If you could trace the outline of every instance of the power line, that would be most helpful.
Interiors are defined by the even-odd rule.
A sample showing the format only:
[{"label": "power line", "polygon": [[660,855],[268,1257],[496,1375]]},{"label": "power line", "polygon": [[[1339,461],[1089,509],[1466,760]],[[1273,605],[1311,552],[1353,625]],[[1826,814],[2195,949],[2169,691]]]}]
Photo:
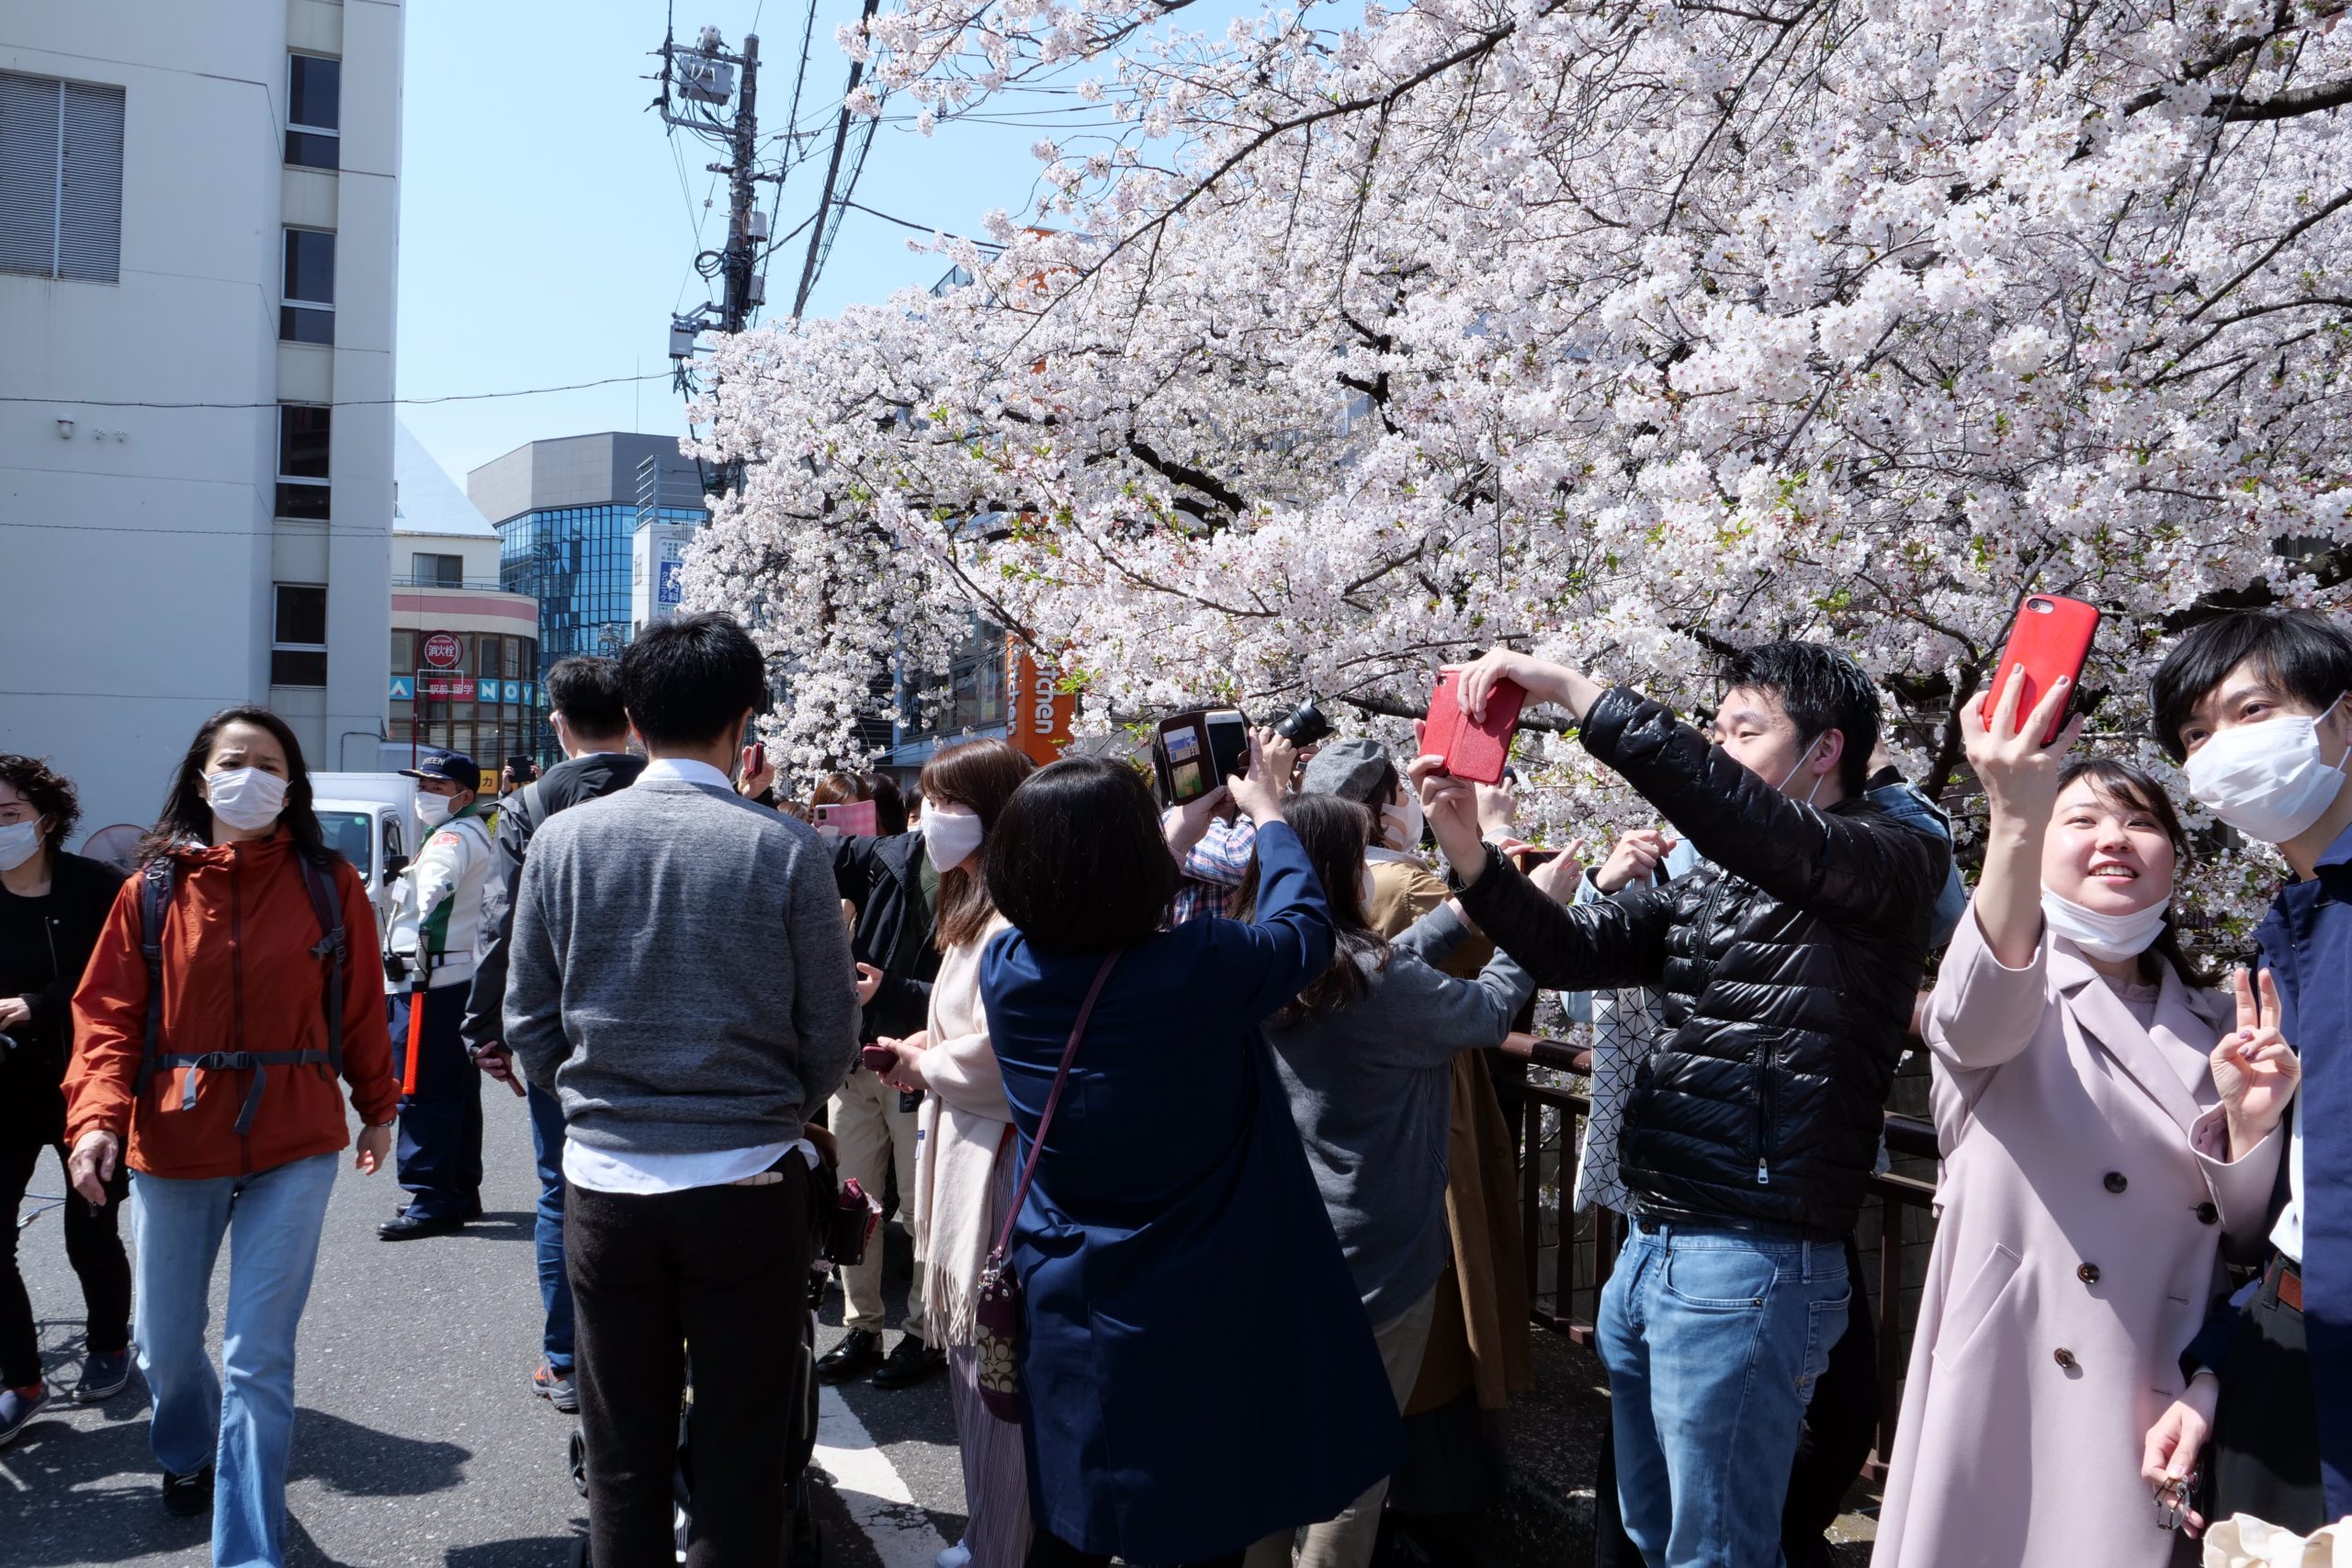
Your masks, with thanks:
[{"label": "power line", "polygon": [[[324,406],[342,408],[381,406],[417,406],[525,397],[665,378],[671,373],[661,371],[546,387],[419,398],[360,399],[337,400]],[[88,408],[130,408],[168,410],[254,410],[302,405],[278,401],[249,402],[172,401],[20,396],[0,396],[0,403]]]}]

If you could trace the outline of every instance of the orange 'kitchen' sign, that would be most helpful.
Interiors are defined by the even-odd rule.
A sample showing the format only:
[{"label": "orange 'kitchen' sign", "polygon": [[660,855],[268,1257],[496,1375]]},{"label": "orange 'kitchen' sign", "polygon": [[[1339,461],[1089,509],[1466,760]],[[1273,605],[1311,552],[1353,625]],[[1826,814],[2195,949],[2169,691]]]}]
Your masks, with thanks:
[{"label": "orange 'kitchen' sign", "polygon": [[1055,761],[1070,738],[1076,698],[1057,690],[1055,676],[1040,670],[1019,637],[1008,633],[1005,648],[1005,676],[1011,744],[1041,764]]}]

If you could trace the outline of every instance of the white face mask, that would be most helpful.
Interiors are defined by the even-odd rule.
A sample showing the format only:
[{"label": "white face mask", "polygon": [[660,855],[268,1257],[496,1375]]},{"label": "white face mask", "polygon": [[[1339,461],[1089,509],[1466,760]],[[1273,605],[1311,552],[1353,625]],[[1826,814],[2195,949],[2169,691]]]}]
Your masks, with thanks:
[{"label": "white face mask", "polygon": [[283,807],[288,782],[256,768],[243,768],[208,773],[205,779],[207,799],[217,821],[241,832],[255,832],[275,823]]},{"label": "white face mask", "polygon": [[1409,852],[1419,846],[1424,829],[1424,813],[1418,797],[1409,793],[1404,805],[1389,804],[1381,807],[1385,837],[1389,848]]},{"label": "white face mask", "polygon": [[447,821],[452,814],[450,798],[421,790],[416,797],[415,810],[420,822],[428,832],[436,829]]},{"label": "white face mask", "polygon": [[2041,895],[2041,908],[2052,935],[2065,938],[2093,958],[2113,962],[2136,956],[2150,947],[2163,931],[2169,903],[2169,897],[2147,908],[2125,915],[2103,915],[2045,889]]},{"label": "white face mask", "polygon": [[13,871],[29,861],[40,847],[42,836],[40,822],[34,820],[0,826],[0,871]]},{"label": "white face mask", "polygon": [[[1815,740],[1805,743],[1798,761],[1777,787],[1785,795],[1790,785],[1812,759],[1818,738]],[[1817,774],[1802,803],[1811,805],[1826,774]]]},{"label": "white face mask", "polygon": [[925,807],[921,819],[921,829],[924,838],[927,856],[934,869],[944,874],[964,864],[980,847],[984,830],[980,819],[970,808],[941,802]]},{"label": "white face mask", "polygon": [[2345,783],[2345,759],[2331,766],[2324,762],[2317,726],[2344,701],[2342,695],[2317,716],[2284,716],[2222,730],[2213,735],[2188,760],[2185,772],[2191,795],[2224,822],[2253,839],[2275,844],[2295,840],[2324,816]]},{"label": "white face mask", "polygon": [[1368,863],[1360,873],[1359,885],[1360,901],[1365,910],[1369,910],[1375,896],[1376,882]]}]

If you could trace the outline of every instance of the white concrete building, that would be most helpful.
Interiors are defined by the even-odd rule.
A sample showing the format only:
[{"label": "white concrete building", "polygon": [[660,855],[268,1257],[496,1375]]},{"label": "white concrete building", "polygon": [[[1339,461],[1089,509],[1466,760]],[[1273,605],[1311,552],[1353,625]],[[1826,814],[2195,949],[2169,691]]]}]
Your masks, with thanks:
[{"label": "white concrete building", "polygon": [[48,755],[81,786],[85,834],[111,823],[153,821],[177,759],[203,717],[224,705],[264,701],[291,720],[313,768],[373,768],[384,727],[393,491],[393,357],[403,11],[401,0],[74,0],[72,5],[8,0],[0,20],[0,749]]}]

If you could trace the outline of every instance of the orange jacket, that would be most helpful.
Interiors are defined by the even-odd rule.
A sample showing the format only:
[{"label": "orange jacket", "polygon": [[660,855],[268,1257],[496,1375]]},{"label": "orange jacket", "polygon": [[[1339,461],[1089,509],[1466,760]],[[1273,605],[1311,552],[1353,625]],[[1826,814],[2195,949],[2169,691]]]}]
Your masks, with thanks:
[{"label": "orange jacket", "polygon": [[[96,1128],[126,1137],[130,1168],[162,1178],[205,1179],[248,1174],[345,1146],[349,1142],[341,1089],[325,1065],[269,1066],[256,1116],[245,1136],[234,1129],[254,1070],[158,1069],[143,1100],[135,1091],[146,1035],[149,979],[141,950],[141,876],[133,875],[118,895],[74,999],[76,1047],[65,1081],[68,1143]],[[163,1036],[173,1053],[325,1049],[325,961],[311,954],[322,933],[288,836],[281,831],[267,840],[176,851],[177,883],[163,925]],[[380,976],[374,959],[375,916],[357,872],[339,860],[334,867],[349,947],[345,968],[343,1066],[356,1109],[369,1124],[390,1121],[397,1106]],[[196,1102],[182,1110],[184,1079],[197,1077]]]}]

